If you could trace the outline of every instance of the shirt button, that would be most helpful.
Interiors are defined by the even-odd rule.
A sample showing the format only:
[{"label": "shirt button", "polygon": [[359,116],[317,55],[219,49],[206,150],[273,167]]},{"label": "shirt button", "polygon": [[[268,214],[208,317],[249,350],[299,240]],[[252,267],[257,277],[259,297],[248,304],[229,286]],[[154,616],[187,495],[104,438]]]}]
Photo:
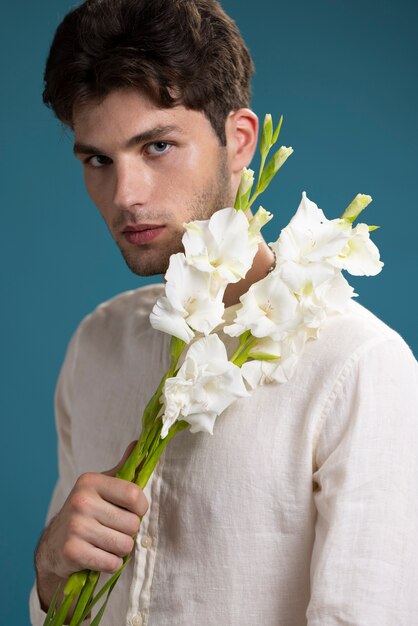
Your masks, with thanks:
[{"label": "shirt button", "polygon": [[131,625],[134,626],[142,626],[143,624],[143,618],[141,614],[139,613],[138,613],[132,617],[131,621]]},{"label": "shirt button", "polygon": [[[146,549],[147,549],[151,548],[152,544],[152,538],[148,535],[144,535],[141,539],[141,546]],[[135,624],[134,626],[136,626]]]}]

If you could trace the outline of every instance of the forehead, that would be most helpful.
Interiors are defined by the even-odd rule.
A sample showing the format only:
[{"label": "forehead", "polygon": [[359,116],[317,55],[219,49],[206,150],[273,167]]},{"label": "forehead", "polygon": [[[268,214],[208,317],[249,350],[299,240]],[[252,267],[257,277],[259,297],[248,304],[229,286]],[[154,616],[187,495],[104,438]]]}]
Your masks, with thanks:
[{"label": "forehead", "polygon": [[118,90],[112,92],[99,102],[93,101],[75,108],[73,116],[73,128],[76,141],[101,143],[111,141],[125,143],[134,135],[143,133],[157,127],[171,127],[186,136],[200,134],[202,139],[206,137],[216,137],[213,128],[203,112],[188,109],[181,105],[170,108],[162,108],[157,106],[145,95],[140,92],[131,90]]}]

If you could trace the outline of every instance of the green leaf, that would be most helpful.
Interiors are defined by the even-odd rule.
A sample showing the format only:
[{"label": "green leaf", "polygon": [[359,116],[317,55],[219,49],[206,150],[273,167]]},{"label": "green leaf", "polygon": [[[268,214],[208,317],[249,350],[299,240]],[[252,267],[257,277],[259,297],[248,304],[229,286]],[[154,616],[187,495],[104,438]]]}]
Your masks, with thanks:
[{"label": "green leaf", "polygon": [[109,589],[105,600],[102,606],[91,623],[91,626],[98,626],[102,618],[108,602],[110,595],[113,590],[114,586],[116,585],[117,579],[112,583],[112,584]]},{"label": "green leaf", "polygon": [[52,621],[55,615],[55,609],[60,591],[61,591],[61,582],[57,587],[55,591],[54,595],[49,606],[48,611],[45,618],[43,626],[48,626]]},{"label": "green leaf", "polygon": [[182,352],[185,345],[185,342],[177,337],[173,336],[171,337],[170,346],[170,356],[174,364],[177,365],[177,363],[180,357]]},{"label": "green leaf", "polygon": [[98,626],[102,618],[108,602],[110,595],[113,590],[114,586],[116,585],[117,579],[112,583],[110,587],[105,600],[102,606],[99,611],[96,615],[90,626]]},{"label": "green leaf", "polygon": [[257,352],[259,353],[250,353],[249,352],[248,357],[254,359],[254,360],[269,361],[276,360],[280,358],[282,358],[278,355],[272,355],[272,354]]},{"label": "green leaf", "polygon": [[94,598],[89,602],[87,606],[84,610],[80,624],[88,616],[92,609],[108,590],[113,590],[113,588],[122,573],[128,564],[131,558],[131,554],[124,558],[124,563],[103,586]]},{"label": "green leaf", "polygon": [[369,232],[371,232],[380,228],[380,226],[374,225],[369,225],[368,228]]},{"label": "green leaf", "polygon": [[281,115],[279,122],[274,132],[272,139],[271,145],[273,145],[276,143],[279,136],[283,120],[283,115]]}]

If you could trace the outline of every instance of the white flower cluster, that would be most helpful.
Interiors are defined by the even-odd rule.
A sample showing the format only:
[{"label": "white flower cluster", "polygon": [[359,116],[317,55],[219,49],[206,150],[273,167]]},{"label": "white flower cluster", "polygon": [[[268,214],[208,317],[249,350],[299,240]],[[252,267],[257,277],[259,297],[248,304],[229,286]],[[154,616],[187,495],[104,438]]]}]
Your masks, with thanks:
[{"label": "white flower cluster", "polygon": [[351,298],[356,294],[341,273],[342,268],[354,275],[374,275],[380,272],[383,264],[379,259],[379,252],[369,235],[369,227],[365,224],[360,224],[353,228],[350,220],[343,218],[328,220],[316,204],[309,200],[304,192],[298,210],[287,227],[283,229],[277,241],[270,245],[276,255],[276,268],[267,277],[251,286],[247,293],[241,297],[241,306],[237,312],[234,323],[224,328],[225,333],[238,337],[248,329],[256,340],[249,355],[266,354],[277,356],[275,360],[255,358],[242,365],[242,374],[252,388],[270,381],[285,382],[292,375],[305,342],[311,338],[316,338],[329,313],[343,312]]},{"label": "white flower cluster", "polygon": [[[172,255],[166,276],[165,295],[159,298],[150,316],[151,325],[188,343],[194,339],[176,376],[166,379],[162,394],[163,420],[162,438],[166,436],[172,425],[179,419],[190,423],[192,432],[204,431],[212,433],[216,417],[237,398],[248,396],[250,389],[269,382],[286,382],[292,375],[307,339],[316,338],[328,315],[344,311],[354,292],[341,273],[343,269],[354,275],[376,275],[382,267],[377,246],[370,240],[369,231],[374,228],[362,223],[353,228],[352,222],[372,198],[359,194],[340,219],[329,220],[304,192],[297,212],[274,244],[270,244],[276,256],[276,267],[265,278],[253,284],[241,298],[232,323],[225,325],[223,297],[227,284],[242,280],[251,266],[261,240],[260,229],[273,216],[261,207],[249,222],[244,213],[231,208],[219,210],[209,220],[187,223],[183,242],[185,252]],[[244,356],[237,364],[229,361],[224,344],[216,333],[210,334],[221,326],[229,336],[239,337]]]},{"label": "white flower cluster", "polygon": [[162,396],[164,408],[162,438],[164,438],[175,421],[182,419],[190,423],[192,432],[204,431],[212,433],[214,421],[219,414],[237,398],[248,395],[239,367],[229,361],[225,347],[218,335],[209,333],[224,323],[223,316],[224,310],[223,297],[227,284],[237,282],[243,278],[251,267],[261,239],[259,230],[273,216],[261,207],[249,222],[244,212],[229,208],[222,209],[214,213],[210,220],[190,222],[184,225],[186,230],[182,240],[185,252],[172,255],[166,275],[165,294],[158,299],[149,318],[153,327],[168,333],[189,344],[198,332],[206,336],[197,339],[188,350],[185,361],[175,377],[168,378],[165,383]]},{"label": "white flower cluster", "polygon": [[150,316],[150,320],[153,327],[175,336],[188,344],[197,332],[207,335],[223,322],[224,305],[222,301],[227,284],[237,282],[243,278],[251,267],[261,239],[260,228],[273,217],[261,207],[249,222],[244,213],[233,208],[225,208],[215,212],[209,220],[191,222],[184,225],[186,231],[182,240],[185,252],[172,255],[165,277],[165,295],[159,298]]}]

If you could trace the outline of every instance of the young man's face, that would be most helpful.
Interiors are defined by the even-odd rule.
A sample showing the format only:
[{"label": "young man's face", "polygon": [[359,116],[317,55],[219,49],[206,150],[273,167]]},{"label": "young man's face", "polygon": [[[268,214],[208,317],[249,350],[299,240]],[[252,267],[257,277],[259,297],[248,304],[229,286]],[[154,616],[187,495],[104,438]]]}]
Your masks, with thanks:
[{"label": "young man's face", "polygon": [[92,104],[78,109],[74,116],[75,154],[82,161],[87,190],[106,222],[130,269],[138,275],[165,273],[170,255],[182,250],[183,223],[194,219],[208,219],[215,210],[232,204],[234,200],[226,147],[221,146],[218,138],[204,113],[186,109],[182,105],[168,110],[156,108],[143,94],[129,90],[121,90],[110,93],[101,104]]}]

